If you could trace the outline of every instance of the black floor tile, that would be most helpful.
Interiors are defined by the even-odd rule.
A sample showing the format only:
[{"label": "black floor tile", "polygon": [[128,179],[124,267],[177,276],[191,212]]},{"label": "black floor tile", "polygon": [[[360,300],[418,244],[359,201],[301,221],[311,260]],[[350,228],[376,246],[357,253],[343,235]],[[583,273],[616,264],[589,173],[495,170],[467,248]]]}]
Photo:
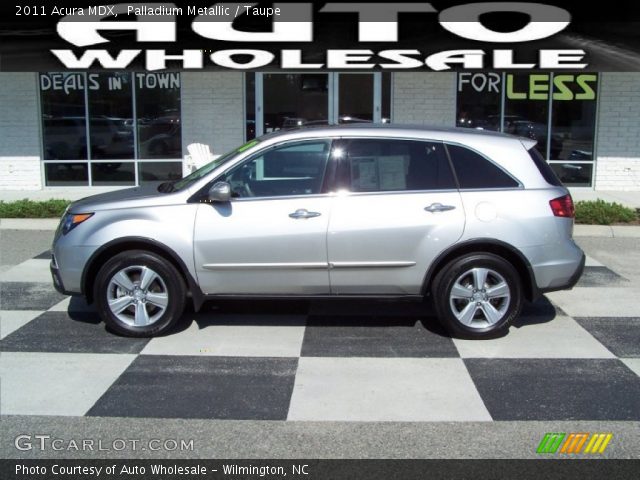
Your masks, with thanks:
[{"label": "black floor tile", "polygon": [[46,312],[9,335],[0,341],[0,351],[23,352],[91,353],[139,353],[150,339],[139,339],[123,337],[106,330],[105,326],[94,313]]},{"label": "black floor tile", "polygon": [[47,310],[64,299],[66,297],[54,290],[53,285],[27,282],[2,282],[0,285],[0,308],[3,310]]},{"label": "black floor tile", "polygon": [[286,420],[297,366],[297,359],[247,357],[209,357],[140,355],[88,412],[89,416],[115,416],[138,417]]},{"label": "black floor tile", "polygon": [[459,357],[458,352],[453,342],[434,318],[426,318],[422,320],[386,317],[382,318],[374,317],[338,316],[326,317],[308,317],[302,348],[302,356],[331,357]]},{"label": "black floor tile", "polygon": [[588,318],[575,318],[576,321],[607,348],[618,357],[640,357],[640,317],[631,318],[619,317],[590,317]]},{"label": "black floor tile", "polygon": [[578,287],[601,287],[614,286],[623,283],[627,283],[629,281],[608,268],[603,266],[590,266],[586,267],[579,281],[576,285]]},{"label": "black floor tile", "polygon": [[465,363],[478,390],[493,419],[499,421],[530,420],[640,420],[640,378],[628,369],[621,361],[614,359],[464,359]]}]

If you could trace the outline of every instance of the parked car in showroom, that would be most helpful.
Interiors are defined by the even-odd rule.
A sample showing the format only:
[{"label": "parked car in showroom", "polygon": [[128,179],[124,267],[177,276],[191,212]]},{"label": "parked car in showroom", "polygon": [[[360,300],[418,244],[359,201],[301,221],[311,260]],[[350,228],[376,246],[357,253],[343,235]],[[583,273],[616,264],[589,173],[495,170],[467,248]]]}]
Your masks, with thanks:
[{"label": "parked car in showroom", "polygon": [[83,295],[94,304],[111,330],[129,336],[152,336],[167,332],[178,322],[187,301],[198,310],[205,300],[220,298],[397,298],[421,300],[430,296],[440,321],[455,335],[483,338],[504,330],[520,313],[524,300],[533,300],[545,292],[573,287],[581,275],[586,257],[572,239],[574,208],[569,193],[534,147],[535,141],[499,133],[473,130],[366,124],[298,129],[265,135],[211,162],[181,180],[100,194],[70,204],[55,235],[51,268],[55,286],[62,293]]}]

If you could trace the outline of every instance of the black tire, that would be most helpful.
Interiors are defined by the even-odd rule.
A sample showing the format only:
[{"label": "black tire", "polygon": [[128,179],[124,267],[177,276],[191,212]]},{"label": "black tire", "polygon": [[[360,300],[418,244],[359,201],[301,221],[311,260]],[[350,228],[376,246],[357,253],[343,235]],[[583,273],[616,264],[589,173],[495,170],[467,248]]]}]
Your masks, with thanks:
[{"label": "black tire", "polygon": [[[173,264],[157,254],[141,250],[130,250],[118,254],[105,263],[98,273],[96,278],[94,290],[94,297],[99,314],[108,327],[112,330],[120,334],[131,337],[150,337],[163,334],[172,329],[182,315],[185,306],[187,291],[183,277]],[[126,270],[131,283],[139,290],[141,275],[135,280],[138,267],[144,267],[157,275],[146,291],[141,294],[144,301],[134,295],[125,294],[125,289],[113,284],[114,276]],[[138,302],[127,307],[117,316],[109,305],[109,300],[124,300],[123,296],[132,299],[138,298]],[[142,307],[146,311],[151,323],[147,324],[136,324],[137,310],[140,303],[145,303]],[[158,306],[149,300],[147,304],[147,295],[153,294],[166,296],[166,306]],[[130,315],[134,324],[123,320],[122,318],[128,319]],[[132,289],[127,291],[135,293]]]},{"label": "black tire", "polygon": [[[485,253],[471,253],[453,260],[443,267],[434,279],[431,290],[433,304],[440,322],[452,335],[462,338],[493,338],[507,332],[510,323],[520,314],[523,305],[522,283],[518,272],[508,261],[497,255]],[[490,287],[503,284],[507,284],[509,297],[503,296],[490,298]],[[453,285],[466,287],[469,291],[470,299],[452,298]],[[474,270],[478,271],[489,270],[482,288],[476,290]],[[489,315],[484,312],[490,310],[494,316],[493,309],[500,314],[499,319],[493,323],[489,323]],[[471,315],[469,323],[463,323],[456,314],[469,319],[463,315],[467,306]],[[478,295],[478,303],[473,295]]]}]

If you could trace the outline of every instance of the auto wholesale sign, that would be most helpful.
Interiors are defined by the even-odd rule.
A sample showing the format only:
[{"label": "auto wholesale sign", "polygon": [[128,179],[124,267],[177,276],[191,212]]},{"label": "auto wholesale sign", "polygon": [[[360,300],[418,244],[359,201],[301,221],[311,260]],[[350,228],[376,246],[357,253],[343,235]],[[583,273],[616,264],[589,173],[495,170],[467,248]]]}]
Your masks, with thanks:
[{"label": "auto wholesale sign", "polygon": [[[235,3],[219,4],[212,8],[178,7],[171,3],[150,6],[142,4],[119,4],[104,10],[95,7],[73,10],[58,22],[57,31],[61,38],[75,47],[86,48],[79,55],[71,49],[51,49],[53,53],[67,69],[90,68],[96,65],[106,68],[127,68],[133,60],[142,55],[148,71],[167,69],[169,60],[180,62],[182,68],[202,69],[207,61],[224,68],[242,70],[276,66],[283,69],[413,69],[425,66],[434,71],[448,70],[457,65],[465,69],[508,69],[513,68],[574,69],[585,68],[583,49],[541,49],[536,63],[518,63],[510,45],[546,39],[562,31],[571,23],[570,11],[554,6],[528,2],[508,3],[482,2],[455,6],[439,11],[429,3],[395,3],[377,4],[355,3],[328,3],[314,13],[312,3],[275,4],[274,8],[261,8]],[[392,45],[399,40],[399,13],[432,13],[440,28],[462,39],[497,44],[504,47],[489,51],[474,48],[445,50],[424,57],[418,49],[402,50],[393,48],[376,51],[369,48],[347,49],[327,49],[324,62],[304,62],[302,48],[281,50],[277,53],[257,48],[238,48],[218,50],[207,54],[202,50],[184,50],[177,54],[171,54],[165,49],[127,48],[113,55],[106,49],[94,48],[109,41],[99,33],[106,30],[133,30],[139,43],[177,42],[176,18],[185,14],[195,16],[191,25],[194,32],[205,39],[228,42],[244,42],[252,44],[294,42],[303,45],[314,41],[314,16],[330,17],[334,13],[353,13],[357,21],[358,44],[383,43]],[[487,27],[479,20],[483,14],[516,11],[528,15],[530,19],[523,27],[511,32],[498,32]],[[255,16],[270,20],[273,25],[270,32],[248,32],[237,29],[233,23],[241,16]],[[135,21],[112,22],[118,15],[135,16]]]},{"label": "auto wholesale sign", "polygon": [[[144,69],[150,71],[173,69],[199,69],[319,71],[324,70],[382,71],[519,70],[625,70],[640,66],[640,55],[625,45],[625,36],[618,36],[614,45],[607,18],[618,20],[616,12],[598,12],[599,19],[586,17],[583,9],[557,2],[461,2],[389,2],[385,3],[339,2],[263,2],[255,3],[221,2],[206,5],[167,3],[125,3],[71,7],[55,5],[14,5],[13,14],[17,23],[28,21],[31,29],[38,23],[55,32],[51,42],[35,46],[37,59],[49,68],[84,69]],[[14,61],[10,52],[4,55],[4,66]],[[12,41],[10,31],[4,36]]]}]

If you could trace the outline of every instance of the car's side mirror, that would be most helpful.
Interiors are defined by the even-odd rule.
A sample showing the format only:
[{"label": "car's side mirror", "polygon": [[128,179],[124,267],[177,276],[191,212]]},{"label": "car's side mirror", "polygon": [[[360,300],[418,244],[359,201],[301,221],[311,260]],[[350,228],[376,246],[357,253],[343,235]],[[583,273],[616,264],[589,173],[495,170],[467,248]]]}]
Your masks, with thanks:
[{"label": "car's side mirror", "polygon": [[229,183],[225,182],[216,182],[209,190],[208,197],[211,202],[218,202],[225,203],[230,201],[231,197],[231,187]]}]

